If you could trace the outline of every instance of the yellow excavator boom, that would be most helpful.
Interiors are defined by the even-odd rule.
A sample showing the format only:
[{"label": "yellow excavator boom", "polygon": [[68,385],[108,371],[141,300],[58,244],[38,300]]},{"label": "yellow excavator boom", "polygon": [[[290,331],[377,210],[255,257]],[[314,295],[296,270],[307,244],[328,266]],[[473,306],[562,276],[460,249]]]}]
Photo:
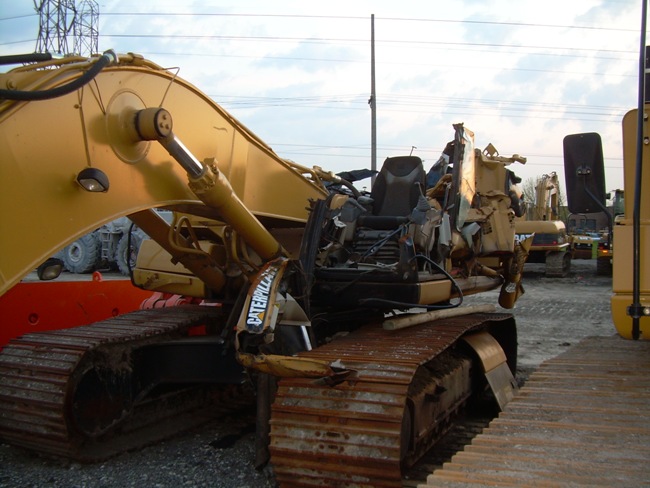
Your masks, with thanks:
[{"label": "yellow excavator boom", "polygon": [[[134,129],[134,116],[144,109],[163,108],[173,117],[173,134],[202,165],[217,169],[225,191],[231,191],[251,214],[282,226],[302,225],[306,219],[309,199],[323,198],[326,194],[317,172],[281,158],[254,134],[198,89],[174,74],[134,54],[127,54],[113,60],[89,83],[66,95],[34,101],[0,100],[0,223],[0,294],[6,291],[27,273],[64,246],[113,219],[156,207],[183,211],[217,221],[223,218],[224,208],[210,208],[189,188],[187,173],[160,143],[143,139]],[[97,63],[98,59],[71,58],[28,66],[0,76],[0,89],[41,93],[58,89],[78,79]],[[85,191],[76,180],[84,170],[102,172],[110,185],[109,191],[96,193]]]}]

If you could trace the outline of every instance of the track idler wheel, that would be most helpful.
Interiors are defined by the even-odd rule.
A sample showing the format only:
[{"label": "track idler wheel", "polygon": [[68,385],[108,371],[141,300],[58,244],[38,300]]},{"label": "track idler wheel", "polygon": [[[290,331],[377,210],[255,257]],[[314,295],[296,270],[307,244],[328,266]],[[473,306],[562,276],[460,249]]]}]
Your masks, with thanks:
[{"label": "track idler wheel", "polygon": [[129,371],[118,371],[108,368],[97,367],[85,370],[80,376],[79,380],[73,383],[72,388],[70,406],[72,414],[71,419],[76,430],[88,437],[98,437],[128,416],[133,406],[133,391],[132,378]]}]

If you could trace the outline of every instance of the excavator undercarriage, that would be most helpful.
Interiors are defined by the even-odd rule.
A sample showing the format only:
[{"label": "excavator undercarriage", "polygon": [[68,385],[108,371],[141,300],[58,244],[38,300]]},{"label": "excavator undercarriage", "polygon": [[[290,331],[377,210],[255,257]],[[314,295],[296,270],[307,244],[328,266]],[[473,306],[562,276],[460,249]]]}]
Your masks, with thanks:
[{"label": "excavator undercarriage", "polygon": [[[358,330],[341,339],[304,354],[308,356],[331,361],[336,359],[355,372],[354,376],[334,387],[301,378],[281,380],[271,409],[270,432],[270,454],[276,477],[283,486],[312,486],[319,482],[329,486],[401,486],[402,472],[414,464],[447,430],[470,396],[482,392],[486,382],[470,347],[459,339],[467,334],[492,334],[511,342],[514,338],[514,320],[508,314],[474,315],[444,319],[399,331],[391,331],[371,326]],[[515,341],[503,346],[510,351],[510,371],[515,369],[516,345]]]},{"label": "excavator undercarriage", "polygon": [[[233,360],[234,349],[224,347],[224,340],[209,336],[191,336],[192,329],[221,321],[224,313],[217,307],[187,305],[135,312],[84,327],[26,335],[12,342],[0,355],[1,429],[4,441],[49,455],[91,463],[146,445],[214,418],[253,404],[255,393],[244,369]],[[447,430],[470,396],[484,392],[487,384],[482,366],[491,361],[476,359],[487,350],[470,347],[472,337],[496,338],[493,346],[508,353],[504,366],[514,374],[516,363],[516,336],[514,320],[510,314],[474,314],[427,322],[401,330],[389,330],[377,323],[369,324],[316,349],[298,354],[302,357],[335,364],[353,373],[335,385],[326,379],[285,378],[264,389],[265,374],[256,375],[259,426],[269,434],[260,444],[257,462],[262,467],[268,460],[263,453],[268,447],[275,474],[282,486],[309,486],[315,480],[359,486],[399,486],[403,471],[415,463]]]},{"label": "excavator undercarriage", "polygon": [[30,333],[12,341],[0,354],[0,430],[3,440],[46,454],[86,462],[99,461],[134,448],[141,447],[206,421],[215,415],[251,402],[251,388],[245,382],[244,370],[233,360],[234,351],[224,348],[224,341],[218,336],[191,336],[193,329],[214,323],[223,315],[219,307],[185,306],[133,312],[87,326],[40,333]]}]

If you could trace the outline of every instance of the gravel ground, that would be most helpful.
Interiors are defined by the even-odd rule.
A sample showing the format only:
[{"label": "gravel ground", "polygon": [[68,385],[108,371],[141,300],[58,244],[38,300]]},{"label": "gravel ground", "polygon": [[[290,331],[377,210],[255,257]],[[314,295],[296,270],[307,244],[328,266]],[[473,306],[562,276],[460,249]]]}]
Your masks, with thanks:
[{"label": "gravel ground", "polygon": [[[254,433],[252,429],[254,413],[244,412],[208,424],[185,434],[138,451],[124,454],[103,463],[86,465],[41,458],[23,450],[0,443],[0,487],[13,488],[43,487],[48,488],[123,488],[127,487],[156,488],[207,487],[262,488],[275,486],[270,468],[258,472],[254,467]],[[519,341],[519,377],[527,377],[541,362],[556,356],[586,336],[607,336],[615,333],[610,314],[609,301],[611,286],[611,278],[596,276],[595,260],[573,262],[572,271],[566,278],[545,278],[542,265],[526,264],[524,280],[526,293],[518,302],[514,310],[518,325]],[[496,292],[466,298],[468,303],[496,303]]]},{"label": "gravel ground", "polygon": [[[519,298],[512,312],[515,316],[518,328],[518,367],[525,370],[534,369],[542,362],[558,355],[587,336],[609,336],[616,333],[611,317],[610,305],[611,289],[611,277],[596,275],[596,260],[573,260],[570,274],[564,278],[548,278],[544,276],[544,264],[525,264],[524,283],[525,294]],[[467,297],[468,303],[496,303],[498,292],[493,291],[479,295]]]}]

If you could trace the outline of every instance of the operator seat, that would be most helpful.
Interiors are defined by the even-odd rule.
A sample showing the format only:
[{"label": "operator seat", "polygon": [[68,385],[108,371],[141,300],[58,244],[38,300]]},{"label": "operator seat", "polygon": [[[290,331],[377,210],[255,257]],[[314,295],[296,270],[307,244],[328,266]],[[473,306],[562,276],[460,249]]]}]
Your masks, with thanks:
[{"label": "operator seat", "polygon": [[416,206],[420,195],[425,190],[426,176],[422,161],[418,156],[401,156],[386,158],[369,195],[373,198],[373,216],[391,216],[408,217]]},{"label": "operator seat", "polygon": [[408,222],[412,211],[416,207],[421,192],[425,190],[426,176],[422,161],[418,156],[400,156],[387,158],[377,176],[370,194],[373,201],[371,214],[360,215],[358,222],[363,227],[380,230],[394,229]]}]

